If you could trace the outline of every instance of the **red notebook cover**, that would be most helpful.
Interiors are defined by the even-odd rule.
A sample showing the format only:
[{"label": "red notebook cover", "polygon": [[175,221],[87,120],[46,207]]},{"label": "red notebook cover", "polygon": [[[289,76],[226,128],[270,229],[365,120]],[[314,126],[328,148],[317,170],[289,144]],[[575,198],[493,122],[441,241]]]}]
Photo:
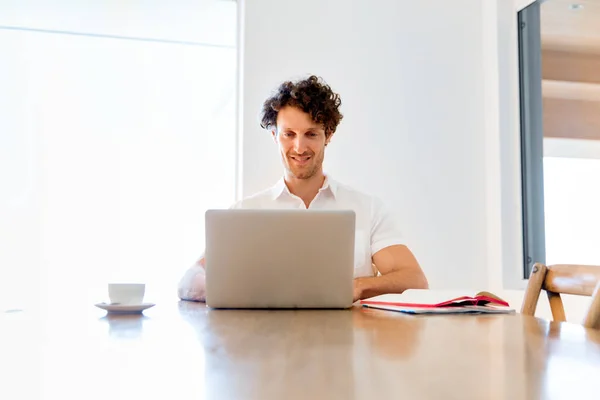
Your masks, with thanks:
[{"label": "red notebook cover", "polygon": [[482,306],[489,304],[498,305],[506,307],[509,307],[509,304],[501,299],[479,294],[479,295],[473,297],[463,296],[447,300],[443,302],[437,303],[422,304],[414,303],[392,302],[387,301],[367,300],[362,300],[359,304],[368,305],[382,305],[406,307],[430,308],[451,307],[471,306],[476,305]]}]

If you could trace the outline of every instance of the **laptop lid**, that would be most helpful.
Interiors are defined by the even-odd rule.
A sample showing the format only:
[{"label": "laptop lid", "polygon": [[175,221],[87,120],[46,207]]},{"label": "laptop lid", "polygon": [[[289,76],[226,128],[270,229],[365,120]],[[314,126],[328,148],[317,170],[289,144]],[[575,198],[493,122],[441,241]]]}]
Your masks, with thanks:
[{"label": "laptop lid", "polygon": [[227,210],[208,210],[205,215],[206,245],[205,251],[206,269],[206,302],[209,307],[218,308],[346,308],[352,306],[353,288],[355,229],[355,213],[351,210],[262,210],[231,209]]}]

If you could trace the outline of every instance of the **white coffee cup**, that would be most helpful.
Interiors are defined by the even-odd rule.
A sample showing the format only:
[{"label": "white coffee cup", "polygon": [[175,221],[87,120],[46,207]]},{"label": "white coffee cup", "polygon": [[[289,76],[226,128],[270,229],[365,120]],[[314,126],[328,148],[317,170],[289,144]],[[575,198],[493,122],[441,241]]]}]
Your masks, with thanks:
[{"label": "white coffee cup", "polygon": [[138,305],[142,304],[145,293],[145,284],[137,283],[110,283],[108,286],[109,298],[111,303],[118,303],[124,305]]}]

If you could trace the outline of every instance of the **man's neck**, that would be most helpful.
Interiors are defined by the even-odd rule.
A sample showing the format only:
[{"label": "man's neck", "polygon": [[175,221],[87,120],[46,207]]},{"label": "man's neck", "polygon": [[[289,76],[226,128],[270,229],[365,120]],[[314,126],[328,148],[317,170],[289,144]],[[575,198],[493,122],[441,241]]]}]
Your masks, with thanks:
[{"label": "man's neck", "polygon": [[286,174],[285,179],[285,183],[291,193],[301,198],[307,208],[322,187],[326,176],[321,171],[308,179],[297,179]]}]

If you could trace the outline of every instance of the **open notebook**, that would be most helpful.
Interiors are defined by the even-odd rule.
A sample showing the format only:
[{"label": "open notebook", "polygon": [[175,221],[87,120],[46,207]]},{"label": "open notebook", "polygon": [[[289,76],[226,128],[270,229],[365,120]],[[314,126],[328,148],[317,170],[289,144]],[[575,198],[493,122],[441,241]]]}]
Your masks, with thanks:
[{"label": "open notebook", "polygon": [[490,314],[515,313],[507,302],[488,292],[481,292],[471,296],[457,295],[456,291],[440,291],[424,289],[410,289],[401,294],[387,294],[363,300],[359,303],[365,307],[414,314],[479,314],[483,313]]}]

